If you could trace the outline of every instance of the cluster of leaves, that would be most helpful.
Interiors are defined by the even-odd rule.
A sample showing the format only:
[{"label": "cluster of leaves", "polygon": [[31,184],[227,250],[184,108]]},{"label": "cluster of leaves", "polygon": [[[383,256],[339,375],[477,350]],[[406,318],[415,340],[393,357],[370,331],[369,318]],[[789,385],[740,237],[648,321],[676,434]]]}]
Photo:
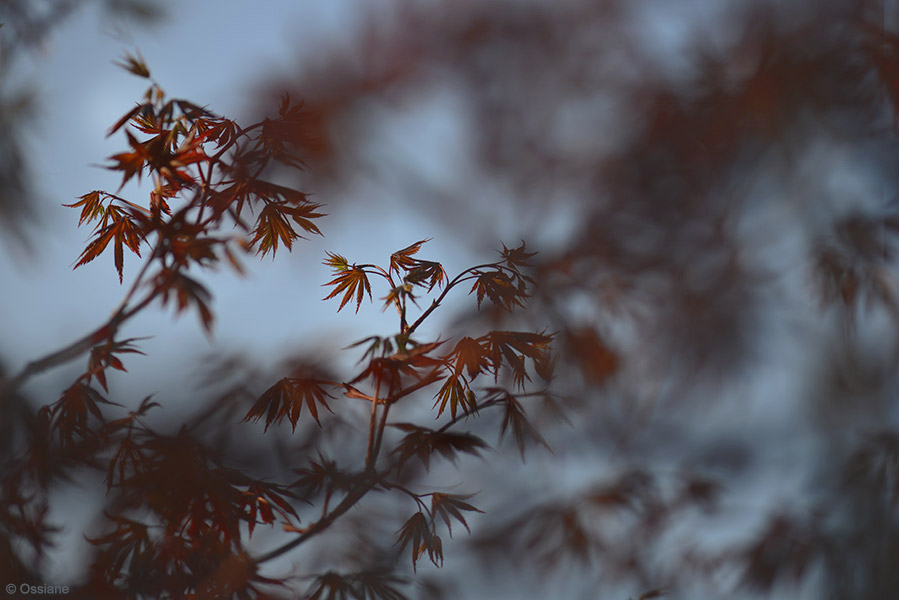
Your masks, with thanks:
[{"label": "cluster of leaves", "polygon": [[46,549],[51,546],[54,538],[63,529],[52,524],[48,518],[50,508],[47,496],[40,492],[40,488],[34,485],[33,474],[25,465],[6,464],[3,477],[0,481],[0,496],[2,500],[0,507],[0,533],[2,533],[2,545],[0,545],[0,559],[4,568],[21,575],[32,573],[33,569],[16,551],[13,540],[23,543],[33,551],[37,563],[44,557]]},{"label": "cluster of leaves", "polygon": [[899,315],[899,304],[888,265],[892,262],[895,252],[895,236],[899,228],[899,221],[894,214],[882,219],[859,214],[850,214],[835,224],[833,235],[820,240],[816,249],[817,268],[824,299],[828,304],[837,302],[853,314],[854,308],[863,302],[870,306],[880,304],[887,307],[894,315]]},{"label": "cluster of leaves", "polygon": [[[126,372],[124,356],[139,353],[138,338],[118,339],[120,325],[156,300],[175,303],[178,312],[194,306],[208,332],[214,319],[209,291],[188,272],[226,262],[241,271],[235,249],[274,255],[281,244],[289,250],[301,232],[321,234],[313,220],[322,216],[304,194],[262,179],[272,163],[302,168],[289,141],[304,114],[284,96],[277,117],[244,128],[189,101],[168,98],[154,81],[141,101],[110,129],[110,135],[124,129],[129,149],[112,156],[109,168],[123,174],[117,192],[94,190],[69,206],[80,209],[79,225],[94,224],[93,236],[74,267],[86,265],[111,248],[116,272],[123,283],[126,250],[145,260],[110,320],[77,342],[30,365],[8,385],[13,388],[35,372],[88,353],[87,368],[56,400],[36,413],[34,445],[51,442],[47,451],[68,457],[68,464],[54,459],[51,472],[35,447],[4,481],[3,528],[28,539],[39,552],[54,531],[45,521],[47,506],[21,493],[28,480],[48,483],[75,464],[105,471],[107,500],[100,532],[85,538],[97,549],[84,592],[97,596],[132,598],[218,597],[255,598],[287,582],[262,575],[260,566],[321,534],[373,490],[414,499],[416,510],[395,532],[395,544],[384,549],[383,556],[396,555],[387,568],[367,566],[359,571],[311,575],[310,598],[402,599],[406,579],[399,575],[398,556],[409,552],[413,571],[424,554],[435,565],[443,564],[442,527],[451,535],[453,523],[470,530],[465,513],[480,513],[467,495],[416,489],[412,458],[427,472],[437,458],[455,462],[463,455],[479,456],[491,446],[475,434],[454,429],[493,405],[504,410],[499,437],[511,431],[522,453],[529,438],[545,444],[527,416],[526,399],[549,394],[545,387],[552,378],[551,333],[495,330],[476,337],[461,337],[450,349],[443,340],[417,341],[416,330],[443,302],[450,290],[468,283],[479,309],[486,302],[505,312],[523,307],[533,280],[524,272],[533,253],[503,246],[498,260],[469,268],[450,280],[440,263],[417,258],[426,238],[393,253],[386,267],[353,263],[333,252],[324,261],[335,272],[327,299],[339,299],[338,312],[354,300],[357,313],[366,296],[372,301],[372,278],[381,278],[386,288],[383,307],[397,310],[399,332],[389,337],[371,336],[349,348],[364,347],[359,373],[342,380],[310,364],[297,367],[257,396],[242,420],[265,422],[264,433],[287,419],[294,434],[329,428],[359,404],[339,405],[338,397],[370,403],[368,435],[356,466],[337,461],[312,442],[302,446],[316,455],[292,470],[299,477],[289,483],[274,483],[232,466],[226,456],[185,425],[176,434],[156,432],[148,423],[148,412],[161,406],[149,397],[122,417],[110,415],[122,406],[108,398],[110,370]],[[444,421],[437,429],[389,417],[411,405],[411,396],[430,393],[433,399],[433,416]],[[278,525],[292,538],[266,554],[253,556],[247,546],[259,524]],[[146,204],[126,200],[121,190],[146,176],[154,183]],[[122,66],[138,77],[151,78],[142,58],[127,56]],[[545,385],[535,392],[526,389],[535,374]],[[229,225],[242,232],[236,237],[221,233]],[[320,515],[308,518],[302,513],[310,504]],[[418,300],[434,295],[423,310]]]},{"label": "cluster of leaves", "polygon": [[[533,254],[525,251],[524,245],[514,249],[502,248],[500,261],[469,268],[449,281],[440,263],[412,258],[427,240],[421,240],[391,255],[389,269],[370,264],[351,264],[341,255],[329,253],[325,264],[334,270],[334,278],[325,285],[335,286],[326,300],[342,295],[338,311],[354,298],[358,310],[366,293],[371,298],[370,276],[382,277],[390,287],[384,307],[395,306],[400,318],[400,332],[391,338],[369,337],[352,346],[368,345],[363,357],[368,363],[361,373],[346,383],[329,382],[316,379],[283,379],[263,394],[247,415],[248,420],[265,417],[266,427],[288,416],[294,426],[304,401],[318,423],[316,403],[325,404],[325,385],[345,387],[346,395],[389,405],[417,390],[441,380],[442,384],[435,397],[438,418],[447,410],[453,419],[478,411],[478,402],[471,384],[481,374],[491,375],[496,383],[502,371],[509,373],[515,386],[521,390],[530,379],[527,364],[546,382],[553,377],[549,350],[553,335],[540,332],[491,331],[477,338],[461,337],[450,352],[443,355],[434,354],[443,342],[418,343],[411,336],[420,324],[440,305],[450,289],[467,281],[474,281],[469,293],[476,293],[479,305],[485,295],[497,306],[510,310],[526,299],[529,277],[519,270]],[[416,305],[415,287],[431,292],[435,287],[443,289],[416,321],[409,323],[407,310],[409,301]],[[374,397],[360,392],[354,385],[369,379],[376,391]],[[511,393],[505,393],[503,402],[519,413],[517,402]],[[490,388],[489,393],[496,397],[502,388]],[[498,403],[496,398],[486,397],[485,402]]]},{"label": "cluster of leaves", "polygon": [[[201,597],[252,597],[255,583],[266,582],[243,546],[258,524],[282,522],[295,528],[299,518],[294,504],[303,501],[291,490],[226,465],[217,453],[185,428],[175,436],[156,433],[144,421],[149,410],[160,405],[148,398],[122,418],[112,418],[109,412],[122,405],[107,399],[109,370],[125,372],[124,355],[143,354],[136,345],[140,338],[118,339],[117,334],[123,323],[157,300],[175,303],[178,313],[194,305],[208,333],[214,321],[209,290],[188,272],[193,268],[211,268],[224,261],[243,272],[236,251],[256,250],[259,255],[274,254],[282,243],[289,251],[301,232],[321,234],[314,220],[323,216],[303,193],[263,179],[274,163],[303,168],[287,140],[289,133],[305,115],[285,94],[276,116],[245,127],[186,100],[168,99],[160,86],[152,81],[142,100],[111,127],[109,136],[124,129],[129,148],[111,157],[110,169],[122,173],[122,184],[115,193],[95,189],[68,206],[80,209],[79,225],[94,224],[93,235],[74,267],[86,265],[111,248],[116,272],[123,283],[126,250],[145,259],[111,319],[78,341],[29,364],[16,376],[1,383],[0,398],[12,407],[22,403],[14,391],[32,375],[88,353],[87,369],[54,401],[31,415],[24,408],[26,433],[9,440],[10,447],[19,446],[6,463],[2,485],[4,507],[0,514],[4,565],[19,564],[21,575],[30,571],[16,558],[11,539],[25,540],[41,558],[55,530],[47,521],[49,486],[78,468],[102,468],[106,471],[109,532],[88,539],[98,550],[85,592],[95,597],[182,597],[188,588]],[[121,195],[125,186],[146,176],[154,183],[146,203],[135,202]],[[150,80],[150,71],[141,58],[127,55],[122,66],[135,75]],[[238,235],[223,235],[226,227],[237,228]]]},{"label": "cluster of leaves", "polygon": [[[209,308],[210,292],[186,272],[192,267],[210,268],[225,260],[236,270],[243,272],[235,251],[255,249],[259,255],[275,254],[282,243],[289,251],[302,233],[321,235],[315,220],[323,216],[304,193],[261,178],[277,163],[301,170],[303,163],[290,151],[289,132],[305,117],[300,105],[292,103],[288,95],[283,95],[277,117],[243,127],[187,100],[167,98],[162,88],[154,81],[140,102],[109,129],[109,136],[124,128],[130,149],[112,156],[109,169],[122,172],[122,184],[116,194],[95,189],[68,206],[81,209],[79,224],[95,223],[92,238],[76,263],[76,268],[95,260],[111,246],[119,279],[123,282],[125,250],[140,256],[143,248],[150,247],[150,254],[123,305],[143,283],[150,287],[149,296],[175,302],[178,313],[195,305],[205,328],[210,330],[214,318]],[[134,203],[118,194],[134,177],[138,182],[145,175],[154,181],[147,204]],[[150,71],[141,58],[127,55],[122,66],[139,77],[150,78]],[[248,237],[220,235],[228,225],[245,233]],[[255,218],[247,221],[248,211]]]},{"label": "cluster of leaves", "polygon": [[[442,541],[437,532],[438,517],[445,525],[450,535],[452,535],[452,520],[461,523],[470,534],[470,529],[462,512],[483,512],[466,501],[472,495],[456,495],[433,492],[423,495],[412,494],[420,509],[407,520],[399,530],[397,543],[401,553],[408,545],[411,550],[411,557],[414,570],[417,561],[426,553],[434,566],[442,566],[443,558]],[[420,499],[427,495],[431,497],[430,507]]]},{"label": "cluster of leaves", "polygon": [[[307,500],[321,502],[322,512],[318,520],[297,532],[300,537],[282,548],[286,551],[321,530],[355,504],[371,489],[397,493],[413,498],[418,508],[396,532],[398,553],[410,552],[413,571],[424,554],[435,566],[443,563],[443,546],[437,527],[442,523],[451,535],[453,521],[470,528],[463,513],[481,511],[468,502],[472,495],[412,490],[404,483],[413,471],[406,468],[413,459],[428,472],[436,456],[454,463],[461,455],[479,456],[491,445],[472,433],[455,431],[453,427],[493,405],[504,409],[500,438],[510,429],[523,454],[528,437],[545,443],[529,421],[522,400],[548,392],[524,390],[534,373],[547,383],[552,377],[550,350],[552,334],[495,330],[478,337],[461,337],[450,350],[441,352],[444,341],[421,342],[412,337],[420,325],[441,304],[451,289],[473,281],[468,293],[476,295],[479,305],[485,298],[501,309],[510,310],[523,304],[530,278],[521,270],[533,254],[526,251],[524,244],[514,249],[503,247],[498,261],[469,268],[450,280],[440,264],[415,257],[427,240],[420,240],[392,254],[386,268],[371,264],[354,264],[341,255],[329,253],[324,263],[334,271],[334,278],[326,284],[334,288],[324,299],[339,299],[338,311],[354,300],[357,312],[366,296],[372,299],[372,278],[380,278],[388,288],[383,307],[395,307],[399,321],[399,332],[390,337],[370,336],[348,348],[364,347],[360,372],[346,381],[336,381],[304,369],[301,377],[285,377],[261,394],[245,416],[245,420],[265,422],[265,429],[288,419],[294,432],[305,406],[318,427],[328,428],[328,422],[320,417],[319,405],[336,409],[334,393],[342,389],[345,398],[370,402],[371,409],[364,464],[351,470],[322,454],[295,472],[301,477],[291,485]],[[408,404],[402,401],[431,386],[435,387],[433,408],[436,418],[446,421],[437,429],[405,421],[392,421],[388,415]],[[330,571],[317,578],[309,594],[317,598],[367,597],[364,581],[356,575],[341,575]],[[409,310],[418,304],[416,294],[434,293],[437,297],[413,320]],[[386,585],[376,598],[392,598],[395,592]],[[479,376],[491,377],[488,386],[475,386]],[[518,391],[506,389],[498,384],[509,383]],[[276,549],[265,558],[280,555],[282,549]],[[389,432],[400,431],[403,435],[397,440]],[[385,446],[394,439],[392,449]]]},{"label": "cluster of leaves", "polygon": [[0,6],[0,127],[4,132],[0,144],[0,227],[27,242],[29,237],[22,227],[26,219],[36,216],[33,201],[36,191],[32,183],[36,171],[25,142],[40,114],[41,99],[32,87],[19,80],[16,75],[21,67],[18,63],[39,49],[46,49],[46,40],[79,11],[89,7],[97,13],[113,14],[136,23],[156,21],[161,15],[161,7],[156,0],[89,0],[85,2],[71,2],[67,0],[51,0],[37,4],[26,0],[5,0]]},{"label": "cluster of leaves", "polygon": [[[165,597],[180,589],[219,589],[223,597],[249,597],[255,583],[276,583],[258,574],[255,562],[247,555],[241,541],[244,536],[252,537],[256,524],[297,523],[299,518],[293,504],[299,498],[286,487],[251,477],[242,471],[227,467],[206,447],[185,430],[174,436],[158,435],[142,422],[146,412],[156,404],[146,400],[139,409],[125,418],[108,423],[106,429],[112,455],[108,462],[106,479],[108,490],[114,493],[116,513],[106,512],[107,520],[116,526],[112,531],[87,541],[101,549],[94,563],[95,585],[105,583],[139,596]],[[223,571],[242,570],[237,579],[222,578]],[[226,590],[220,589],[227,582]]]},{"label": "cluster of leaves", "polygon": [[488,555],[511,540],[528,550],[527,555],[510,557],[518,561],[526,557],[546,571],[567,560],[602,569],[610,576],[619,576],[628,572],[629,566],[645,549],[649,540],[656,537],[679,516],[690,510],[714,511],[718,506],[722,490],[718,481],[693,474],[681,474],[669,484],[646,472],[637,470],[625,473],[586,489],[572,498],[561,501],[534,501],[501,526],[488,529],[477,539],[476,548]]},{"label": "cluster of leaves", "polygon": [[330,411],[326,398],[333,398],[322,386],[328,382],[315,378],[291,378],[285,377],[272,386],[261,395],[249,412],[244,420],[250,420],[259,421],[264,411],[266,420],[266,431],[271,423],[281,421],[285,417],[289,418],[294,431],[305,404],[309,413],[319,426],[322,426],[318,414],[318,404]]}]

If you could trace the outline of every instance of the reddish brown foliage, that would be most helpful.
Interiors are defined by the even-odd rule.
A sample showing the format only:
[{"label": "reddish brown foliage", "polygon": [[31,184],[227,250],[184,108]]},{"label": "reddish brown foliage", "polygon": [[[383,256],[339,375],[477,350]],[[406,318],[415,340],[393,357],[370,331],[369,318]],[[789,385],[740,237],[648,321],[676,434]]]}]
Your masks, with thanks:
[{"label": "reddish brown foliage", "polygon": [[[115,271],[124,283],[126,248],[141,263],[112,318],[70,346],[31,363],[0,391],[28,425],[6,447],[0,511],[0,561],[35,578],[16,543],[40,558],[56,534],[47,514],[53,486],[83,469],[105,473],[105,509],[87,536],[96,551],[79,592],[86,596],[134,598],[255,598],[276,597],[404,599],[421,580],[417,566],[444,565],[443,526],[472,532],[471,551],[498,575],[506,558],[519,575],[535,564],[546,581],[574,586],[572,564],[583,581],[644,599],[678,595],[773,594],[780,585],[807,586],[817,572],[833,597],[885,598],[896,589],[897,442],[892,430],[843,439],[844,422],[820,434],[828,454],[805,505],[732,509],[747,445],[761,458],[781,431],[724,432],[725,441],[709,436],[705,397],[718,395],[748,363],[765,328],[758,289],[775,296],[781,289],[764,285],[743,229],[755,209],[731,200],[740,175],[772,162],[789,171],[815,139],[850,147],[861,131],[891,161],[877,119],[897,113],[897,39],[858,8],[822,2],[820,12],[790,21],[768,5],[745,10],[725,48],[696,46],[686,72],[649,77],[654,68],[630,47],[625,75],[601,57],[617,49],[598,40],[626,11],[623,4],[571,2],[519,11],[474,3],[455,12],[403,13],[397,31],[375,32],[365,41],[363,67],[336,56],[300,87],[312,96],[305,106],[282,94],[276,115],[245,127],[185,100],[168,99],[157,84],[109,130],[124,130],[127,147],[109,159],[125,184],[151,183],[145,203],[97,189],[70,204],[95,231],[75,266],[83,267],[111,248]],[[184,428],[150,427],[147,416],[167,412],[147,398],[132,412],[110,400],[107,377],[125,370],[124,355],[138,352],[135,338],[119,340],[120,326],[153,302],[196,311],[208,333],[214,324],[213,298],[200,273],[225,261],[241,272],[239,253],[251,250],[264,257],[320,231],[321,206],[287,184],[275,184],[272,168],[315,166],[319,182],[345,173],[331,136],[365,96],[398,94],[444,71],[464,90],[475,123],[474,160],[501,179],[522,212],[537,207],[536,234],[556,209],[556,190],[584,196],[569,237],[539,256],[522,244],[450,278],[439,262],[419,258],[429,239],[416,232],[381,265],[355,263],[330,251],[323,263],[333,271],[326,299],[362,312],[365,298],[397,313],[395,333],[368,337],[343,350],[360,361],[355,371],[338,375],[308,361],[241,379],[203,408]],[[858,324],[896,327],[893,213],[856,207],[829,218],[816,208],[801,232],[827,317],[843,328],[837,353],[853,354]],[[523,459],[528,446],[563,443],[558,461],[541,470],[529,462],[505,500],[457,492],[446,473],[463,472],[467,489],[479,464],[492,482],[509,483],[513,474],[492,435]],[[89,354],[86,369],[56,400],[33,412],[13,392],[42,369]],[[827,368],[821,395],[836,395],[843,408],[889,378]],[[451,335],[423,338],[423,324],[456,288],[469,292],[472,307]],[[703,548],[703,534],[730,505],[726,518],[753,513],[762,524],[722,551]],[[610,94],[629,108],[632,127],[582,119],[582,108]],[[575,435],[554,430],[554,418],[574,406]],[[269,568],[280,556],[296,557],[297,571],[272,575]],[[125,56],[122,67],[153,82],[140,57]],[[586,130],[621,139],[614,145],[582,139]],[[261,539],[258,524],[281,530],[283,537]],[[574,114],[574,134],[557,124]],[[568,466],[588,467],[571,482]],[[452,200],[472,196],[461,183]],[[873,422],[891,426],[886,409]],[[853,365],[875,360],[860,352]],[[895,355],[882,370],[895,372]],[[267,442],[253,445],[250,430]]]}]

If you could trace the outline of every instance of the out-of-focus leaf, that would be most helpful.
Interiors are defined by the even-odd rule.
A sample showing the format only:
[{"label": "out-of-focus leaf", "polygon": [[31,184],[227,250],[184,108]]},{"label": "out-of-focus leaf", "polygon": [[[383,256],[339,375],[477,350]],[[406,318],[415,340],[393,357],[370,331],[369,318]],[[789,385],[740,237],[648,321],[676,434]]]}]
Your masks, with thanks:
[{"label": "out-of-focus leaf", "polygon": [[182,312],[192,304],[196,306],[201,322],[207,334],[211,332],[214,321],[214,316],[209,306],[212,298],[208,289],[197,281],[178,271],[163,268],[154,279],[154,287],[160,295],[163,306],[167,305],[172,294],[176,300],[176,312]]},{"label": "out-of-focus leaf", "polygon": [[490,449],[489,445],[479,437],[466,433],[456,433],[448,431],[437,431],[408,423],[399,423],[392,426],[407,433],[402,440],[398,443],[392,453],[396,458],[397,469],[401,470],[410,459],[414,457],[420,460],[425,469],[429,471],[431,457],[436,453],[451,461],[455,461],[460,453],[469,454],[480,457],[482,451]]},{"label": "out-of-focus leaf", "polygon": [[482,513],[484,512],[464,501],[474,496],[472,495],[444,494],[435,492],[431,494],[431,509],[432,515],[440,517],[446,525],[451,537],[452,537],[451,521],[455,520],[463,524],[463,525],[470,534],[470,529],[462,513],[464,511]]},{"label": "out-of-focus leaf", "polygon": [[467,337],[463,337],[456,344],[452,352],[447,358],[452,363],[454,371],[457,376],[461,374],[464,368],[470,380],[475,377],[484,369],[491,364],[480,341]]},{"label": "out-of-focus leaf", "polygon": [[504,414],[500,432],[500,441],[505,436],[507,431],[511,431],[523,461],[526,446],[529,441],[535,442],[550,450],[549,445],[529,421],[525,412],[519,401],[509,391],[499,388],[487,388],[489,401],[500,400],[504,408]]},{"label": "out-of-focus leaf", "polygon": [[150,78],[150,72],[144,60],[140,55],[136,56],[127,53],[123,58],[123,62],[114,63],[118,66],[133,74],[143,78]]},{"label": "out-of-focus leaf", "polygon": [[400,545],[400,554],[404,551],[407,546],[411,546],[411,552],[413,568],[415,571],[417,562],[426,551],[429,558],[435,566],[441,566],[443,558],[442,543],[439,536],[437,536],[425,515],[420,511],[410,517],[398,531],[396,544]]},{"label": "out-of-focus leaf", "polygon": [[321,424],[318,414],[318,404],[324,406],[328,411],[332,412],[325,398],[334,398],[322,387],[325,382],[315,379],[289,378],[283,378],[263,393],[244,417],[244,421],[257,421],[264,416],[266,422],[265,431],[273,423],[288,417],[294,431],[301,415],[303,406],[307,407],[312,417],[321,428]]}]

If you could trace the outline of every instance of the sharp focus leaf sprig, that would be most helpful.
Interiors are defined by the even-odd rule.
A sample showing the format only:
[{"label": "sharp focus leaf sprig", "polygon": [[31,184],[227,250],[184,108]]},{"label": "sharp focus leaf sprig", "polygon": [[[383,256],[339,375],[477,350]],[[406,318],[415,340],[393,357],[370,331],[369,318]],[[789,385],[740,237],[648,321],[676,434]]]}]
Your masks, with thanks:
[{"label": "sharp focus leaf sprig", "polygon": [[[281,245],[291,250],[294,242],[305,234],[322,234],[315,221],[323,215],[305,193],[262,179],[274,162],[302,169],[302,161],[290,154],[289,128],[305,116],[287,95],[283,96],[278,116],[245,127],[186,100],[169,98],[160,85],[154,81],[141,100],[109,129],[110,136],[124,129],[129,149],[111,156],[109,169],[122,173],[122,183],[116,194],[94,189],[69,206],[81,209],[79,224],[96,223],[92,238],[74,266],[78,268],[96,259],[111,245],[118,278],[123,281],[125,249],[140,257],[142,248],[152,247],[149,260],[159,267],[157,275],[149,278],[153,294],[165,299],[172,291],[178,296],[177,311],[195,304],[207,330],[212,320],[204,306],[209,295],[200,283],[182,273],[191,266],[214,267],[223,260],[241,271],[235,252],[253,250],[262,255],[275,254]],[[153,181],[146,202],[136,202],[119,195],[131,180],[140,182],[145,175]],[[150,79],[150,72],[141,59],[129,55],[122,66],[137,75]],[[221,235],[227,228],[240,230],[249,235]],[[256,217],[248,222],[248,212]]]},{"label": "sharp focus leaf sprig", "polygon": [[[352,263],[341,254],[329,252],[324,261],[334,277],[324,285],[333,287],[324,300],[339,299],[338,312],[352,302],[357,312],[366,298],[373,301],[373,284],[379,279],[388,287],[383,306],[396,308],[400,330],[393,336],[370,336],[344,349],[364,347],[359,374],[342,383],[321,377],[312,382],[283,378],[262,394],[247,413],[245,421],[265,418],[266,428],[288,416],[294,431],[304,406],[321,429],[330,425],[318,417],[317,404],[337,410],[336,399],[324,390],[343,388],[345,399],[366,401],[371,407],[363,467],[353,469],[321,453],[297,473],[302,477],[294,484],[308,500],[324,500],[319,520],[296,532],[299,537],[259,558],[264,561],[284,554],[325,529],[372,490],[397,492],[414,500],[417,509],[396,532],[395,551],[411,553],[413,571],[424,555],[437,567],[443,563],[443,550],[439,527],[442,523],[451,536],[453,523],[470,529],[465,514],[482,512],[469,502],[471,494],[451,494],[439,491],[418,492],[404,484],[442,458],[454,463],[464,455],[479,457],[492,448],[483,438],[453,428],[483,409],[501,408],[504,412],[498,431],[500,440],[510,432],[523,457],[526,443],[547,444],[528,419],[525,399],[549,394],[545,389],[528,393],[524,388],[535,373],[547,383],[552,377],[551,344],[554,335],[543,332],[491,331],[477,337],[464,336],[448,348],[442,340],[423,342],[412,337],[419,326],[439,307],[451,289],[473,281],[469,294],[475,294],[479,307],[485,300],[508,312],[524,304],[532,279],[522,271],[534,254],[523,245],[515,248],[502,247],[499,260],[469,268],[450,280],[440,263],[416,257],[428,239],[423,239],[393,253],[386,268],[374,264]],[[435,417],[445,422],[438,428],[389,419],[392,410],[433,385]],[[350,597],[356,588],[353,577],[330,571],[318,577],[310,590],[313,597]],[[419,303],[416,294],[425,295],[440,292],[413,322],[408,311]],[[517,389],[515,393],[499,385],[507,381]],[[490,377],[485,387],[478,378]],[[324,402],[326,396],[332,399],[330,406]]]}]

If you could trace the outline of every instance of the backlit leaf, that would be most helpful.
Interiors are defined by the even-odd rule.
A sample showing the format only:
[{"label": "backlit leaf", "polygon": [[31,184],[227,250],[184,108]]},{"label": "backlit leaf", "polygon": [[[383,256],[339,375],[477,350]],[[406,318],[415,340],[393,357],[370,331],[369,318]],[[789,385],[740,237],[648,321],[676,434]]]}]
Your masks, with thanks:
[{"label": "backlit leaf", "polygon": [[430,241],[431,237],[426,239],[420,240],[401,250],[396,251],[391,255],[389,271],[398,273],[402,270],[410,270],[416,267],[419,261],[410,258],[420,250],[423,244]]},{"label": "backlit leaf", "polygon": [[144,166],[150,162],[152,157],[147,147],[136,139],[129,131],[125,131],[133,152],[118,153],[109,158],[116,164],[106,167],[111,170],[123,171],[123,179],[119,189],[123,188],[129,180],[136,175],[139,182],[140,180]]},{"label": "backlit leaf", "polygon": [[475,377],[485,368],[490,364],[484,349],[479,340],[475,340],[469,337],[463,337],[456,344],[452,352],[448,357],[453,366],[454,371],[457,376],[465,370],[470,380]]},{"label": "backlit leaf", "polygon": [[345,271],[349,268],[347,259],[344,257],[335,253],[327,252],[328,258],[322,263],[339,272]]},{"label": "backlit leaf", "polygon": [[124,246],[140,257],[140,245],[144,238],[139,228],[132,219],[119,209],[110,206],[105,212],[104,221],[112,221],[95,231],[94,238],[84,250],[74,268],[77,268],[97,258],[112,241],[114,249],[114,262],[121,283],[123,279]]},{"label": "backlit leaf", "polygon": [[335,286],[331,293],[323,299],[328,300],[343,293],[338,312],[355,296],[356,304],[356,312],[358,312],[365,294],[369,294],[369,299],[372,300],[370,283],[366,273],[361,269],[354,266],[347,266],[345,259],[340,263],[341,256],[329,254],[329,258],[324,264],[332,267],[337,273],[332,280],[324,285]]},{"label": "backlit leaf", "polygon": [[[418,389],[429,385],[439,379],[441,360],[427,354],[439,346],[443,342],[434,342],[426,344],[419,344],[410,350],[397,352],[387,357],[371,359],[363,372],[348,383],[355,383],[370,378],[375,386],[391,395],[400,391],[405,377],[411,377],[415,381],[414,386]],[[411,344],[411,339],[406,342]]]},{"label": "backlit leaf", "polygon": [[263,257],[270,251],[275,255],[278,247],[279,241],[287,247],[288,251],[292,249],[293,240],[299,237],[287,220],[281,206],[274,203],[267,203],[258,217],[254,236],[250,243],[250,248],[258,244],[257,253],[261,253]]},{"label": "backlit leaf", "polygon": [[458,411],[466,415],[477,411],[477,402],[474,394],[463,376],[454,374],[447,377],[443,385],[435,397],[435,407],[439,405],[438,412],[438,418],[443,412],[449,406],[451,417],[455,418]]},{"label": "backlit leaf", "polygon": [[408,597],[398,590],[395,586],[397,584],[406,584],[406,580],[393,575],[388,571],[380,569],[363,572],[353,575],[353,582],[358,594],[356,597],[362,600],[408,600]]},{"label": "backlit leaf", "polygon": [[138,104],[124,115],[112,126],[111,126],[107,132],[107,136],[111,136],[128,122],[128,121],[142,113],[148,113],[152,112],[152,105],[148,103],[142,103]]},{"label": "backlit leaf", "polygon": [[513,277],[501,270],[493,271],[478,271],[473,285],[469,293],[476,292],[477,303],[479,309],[485,297],[497,306],[511,312],[515,306],[524,307],[523,300],[527,298],[526,290],[522,279]]},{"label": "backlit leaf", "polygon": [[436,286],[443,286],[446,282],[447,276],[445,271],[440,263],[428,261],[415,261],[415,265],[404,277],[404,282],[424,287],[426,284],[429,292]]},{"label": "backlit leaf", "polygon": [[123,485],[129,476],[141,471],[146,463],[146,460],[141,451],[140,445],[134,441],[131,437],[126,437],[120,442],[118,450],[110,461],[107,469],[106,480],[108,491],[114,487]]},{"label": "backlit leaf", "polygon": [[104,216],[105,212],[105,208],[101,201],[101,196],[102,192],[96,190],[79,197],[81,201],[71,204],[63,204],[64,207],[83,208],[80,216],[78,225],[98,219]]}]

